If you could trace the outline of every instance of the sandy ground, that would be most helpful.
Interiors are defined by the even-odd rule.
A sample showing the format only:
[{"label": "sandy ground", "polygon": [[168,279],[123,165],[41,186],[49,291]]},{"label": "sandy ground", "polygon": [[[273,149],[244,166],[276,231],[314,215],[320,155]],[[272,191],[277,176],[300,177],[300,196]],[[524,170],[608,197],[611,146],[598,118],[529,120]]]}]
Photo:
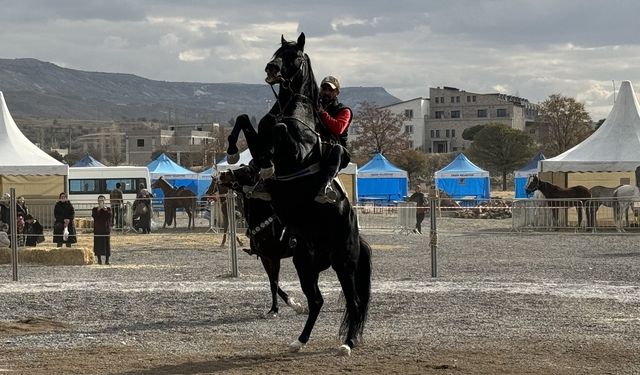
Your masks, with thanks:
[{"label": "sandy ground", "polygon": [[[310,342],[299,354],[289,354],[285,348],[299,333],[306,319],[282,304],[278,318],[264,319],[270,300],[266,278],[257,259],[239,252],[240,278],[229,278],[229,250],[219,247],[219,234],[168,229],[150,235],[114,234],[112,265],[52,267],[20,265],[20,282],[11,282],[11,267],[0,266],[0,374],[268,374],[281,373],[478,374],[640,374],[640,256],[636,234],[538,233],[512,233],[510,220],[441,219],[437,252],[438,278],[432,278],[428,236],[368,230],[363,233],[373,248],[372,304],[363,342],[348,358],[335,356],[339,344],[337,329],[342,310],[337,280],[331,271],[324,272],[319,283],[326,301]],[[282,287],[299,300],[304,300],[290,259],[282,261]]]}]

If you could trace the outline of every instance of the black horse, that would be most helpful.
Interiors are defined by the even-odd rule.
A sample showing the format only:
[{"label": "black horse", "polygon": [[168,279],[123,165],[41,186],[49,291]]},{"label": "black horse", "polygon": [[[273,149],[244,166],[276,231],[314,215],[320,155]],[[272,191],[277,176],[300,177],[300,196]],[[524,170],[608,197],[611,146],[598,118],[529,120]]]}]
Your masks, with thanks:
[{"label": "black horse", "polygon": [[272,208],[270,195],[264,191],[255,191],[258,180],[258,171],[251,166],[244,166],[236,170],[228,170],[221,173],[218,181],[213,180],[208,192],[215,189],[214,184],[231,189],[237,192],[242,201],[243,213],[248,226],[248,236],[250,240],[250,248],[248,252],[259,257],[268,276],[270,285],[272,300],[271,308],[264,316],[274,317],[279,313],[278,302],[278,295],[282,298],[284,302],[299,314],[305,311],[302,305],[297,302],[279,287],[280,260],[293,255],[294,242],[290,242],[290,237],[285,232],[285,227]]},{"label": "black horse", "polygon": [[272,172],[276,175],[265,181],[276,213],[298,241],[293,259],[303,291],[308,301],[309,313],[306,323],[298,339],[289,345],[289,351],[298,352],[308,341],[324,301],[317,283],[320,272],[332,267],[337,275],[347,304],[339,332],[345,343],[339,347],[339,355],[349,355],[363,331],[367,316],[370,299],[371,269],[371,248],[359,235],[356,214],[343,192],[335,203],[318,203],[314,200],[321,186],[326,182],[321,171],[324,160],[322,142],[318,131],[320,124],[316,109],[319,93],[309,58],[304,52],[305,37],[302,33],[295,43],[281,39],[281,45],[265,68],[267,75],[266,82],[272,85],[279,84],[277,100],[267,115],[260,120],[257,134],[246,115],[239,116],[229,138],[229,161],[238,151],[236,144],[240,130],[244,131],[245,137],[255,161],[260,168],[260,176],[266,179]]},{"label": "black horse", "polygon": [[567,188],[563,188],[541,180],[537,176],[533,175],[529,177],[525,189],[526,193],[530,194],[537,190],[543,193],[546,199],[548,199],[547,205],[552,208],[553,225],[556,226],[558,222],[558,208],[576,207],[579,228],[582,224],[582,209],[585,209],[587,217],[587,223],[591,225],[589,205],[591,197],[591,193],[588,188],[580,185]]}]

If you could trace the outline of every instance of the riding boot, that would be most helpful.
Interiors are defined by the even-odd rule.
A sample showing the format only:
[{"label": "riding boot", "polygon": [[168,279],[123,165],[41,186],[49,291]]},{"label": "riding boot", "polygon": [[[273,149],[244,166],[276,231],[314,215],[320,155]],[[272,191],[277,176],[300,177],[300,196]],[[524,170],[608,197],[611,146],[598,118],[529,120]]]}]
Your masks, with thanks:
[{"label": "riding boot", "polygon": [[100,266],[102,263],[101,256],[97,256],[97,262]]},{"label": "riding boot", "polygon": [[110,265],[109,261],[109,257],[107,255],[105,258],[105,265]]}]

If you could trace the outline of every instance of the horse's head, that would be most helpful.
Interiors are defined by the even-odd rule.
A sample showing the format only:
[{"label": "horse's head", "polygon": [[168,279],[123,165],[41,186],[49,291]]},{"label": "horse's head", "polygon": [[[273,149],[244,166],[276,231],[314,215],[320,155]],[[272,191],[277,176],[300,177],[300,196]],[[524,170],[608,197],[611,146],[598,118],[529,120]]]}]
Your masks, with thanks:
[{"label": "horse's head", "polygon": [[287,88],[291,86],[292,81],[299,79],[302,75],[307,58],[304,52],[305,36],[302,32],[296,42],[286,41],[282,35],[281,40],[281,46],[274,54],[271,60],[267,64],[264,71],[268,74],[265,80],[269,85],[279,84],[283,87]]},{"label": "horse's head", "polygon": [[540,183],[540,181],[536,175],[532,175],[528,177],[527,183],[525,186],[525,190],[527,194],[531,194],[532,193],[536,190],[538,190]]}]

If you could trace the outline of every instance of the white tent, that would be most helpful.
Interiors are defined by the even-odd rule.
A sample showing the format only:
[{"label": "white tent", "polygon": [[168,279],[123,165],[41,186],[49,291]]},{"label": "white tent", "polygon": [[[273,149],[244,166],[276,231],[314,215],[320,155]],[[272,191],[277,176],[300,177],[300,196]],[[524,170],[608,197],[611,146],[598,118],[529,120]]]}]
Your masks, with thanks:
[{"label": "white tent", "polygon": [[12,187],[16,188],[16,194],[31,197],[57,197],[60,192],[64,191],[65,178],[68,174],[68,166],[58,161],[40,149],[34,144],[19,130],[8,109],[2,92],[0,93],[0,189],[4,194]]},{"label": "white tent", "polygon": [[629,172],[634,171],[640,164],[640,107],[630,81],[623,81],[613,108],[603,124],[588,138],[579,144],[559,155],[539,162],[539,172]]},{"label": "white tent", "polygon": [[248,148],[240,153],[240,157],[238,162],[230,165],[227,161],[227,156],[224,157],[221,162],[217,163],[217,168],[218,172],[224,171],[230,169],[237,169],[244,165],[248,165],[251,160],[252,160],[252,156]]}]

